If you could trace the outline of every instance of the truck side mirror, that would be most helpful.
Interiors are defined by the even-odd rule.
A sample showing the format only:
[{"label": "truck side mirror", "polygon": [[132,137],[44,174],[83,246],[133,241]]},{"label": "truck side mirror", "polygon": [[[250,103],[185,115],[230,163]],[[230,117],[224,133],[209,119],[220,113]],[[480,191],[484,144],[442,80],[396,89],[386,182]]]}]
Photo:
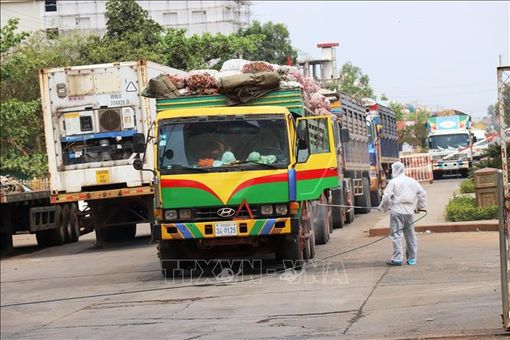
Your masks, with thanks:
[{"label": "truck side mirror", "polygon": [[346,143],[349,142],[350,138],[349,130],[347,128],[343,128],[341,129],[340,130],[340,139],[342,143]]},{"label": "truck side mirror", "polygon": [[146,150],[145,137],[143,133],[135,133],[133,136],[132,142],[133,144],[133,152],[138,154],[141,153],[145,153]]}]

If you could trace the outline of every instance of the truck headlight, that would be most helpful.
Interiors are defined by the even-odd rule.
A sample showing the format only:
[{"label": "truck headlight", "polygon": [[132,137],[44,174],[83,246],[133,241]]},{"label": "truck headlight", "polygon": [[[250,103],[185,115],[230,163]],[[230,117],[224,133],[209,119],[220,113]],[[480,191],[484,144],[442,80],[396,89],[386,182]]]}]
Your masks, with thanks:
[{"label": "truck headlight", "polygon": [[179,212],[179,219],[191,219],[191,209],[180,209]]},{"label": "truck headlight", "polygon": [[276,205],[275,210],[277,215],[286,215],[288,213],[288,209],[287,205]]},{"label": "truck headlight", "polygon": [[178,216],[177,211],[178,210],[165,210],[165,220],[176,220]]},{"label": "truck headlight", "polygon": [[262,205],[261,208],[261,214],[264,215],[272,215],[273,213],[273,206],[271,205]]}]

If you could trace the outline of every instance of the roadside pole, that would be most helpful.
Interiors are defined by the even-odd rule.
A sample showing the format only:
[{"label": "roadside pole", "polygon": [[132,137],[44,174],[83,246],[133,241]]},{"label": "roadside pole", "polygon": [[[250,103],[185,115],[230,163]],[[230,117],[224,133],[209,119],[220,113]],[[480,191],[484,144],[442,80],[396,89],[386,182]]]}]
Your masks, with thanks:
[{"label": "roadside pole", "polygon": [[506,147],[510,140],[510,130],[505,121],[505,111],[510,109],[505,106],[505,89],[510,86],[510,66],[501,66],[497,68],[498,90],[498,104],[499,108],[497,114],[499,117],[501,143],[502,171],[498,175],[498,193],[499,219],[500,252],[501,266],[501,282],[502,294],[503,316],[503,325],[505,329],[510,330],[510,273],[509,226],[510,222],[507,204],[510,197],[508,178],[507,149]]}]

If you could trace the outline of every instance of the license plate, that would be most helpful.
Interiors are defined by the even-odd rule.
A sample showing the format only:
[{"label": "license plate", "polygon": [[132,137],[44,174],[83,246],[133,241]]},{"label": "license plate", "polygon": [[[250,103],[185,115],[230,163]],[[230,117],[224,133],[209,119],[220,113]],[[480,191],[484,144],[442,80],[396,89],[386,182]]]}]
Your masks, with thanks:
[{"label": "license plate", "polygon": [[97,170],[96,173],[96,183],[99,184],[106,184],[110,182],[109,173],[109,171],[107,170]]},{"label": "license plate", "polygon": [[215,233],[216,237],[231,236],[236,236],[237,234],[237,224],[234,222],[228,222],[224,223],[219,223],[215,224]]}]

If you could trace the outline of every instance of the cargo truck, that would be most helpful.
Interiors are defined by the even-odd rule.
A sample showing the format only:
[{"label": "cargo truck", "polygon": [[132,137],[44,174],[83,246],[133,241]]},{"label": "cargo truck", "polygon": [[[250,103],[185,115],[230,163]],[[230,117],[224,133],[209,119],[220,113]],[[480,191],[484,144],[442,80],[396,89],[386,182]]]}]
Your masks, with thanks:
[{"label": "cargo truck", "polygon": [[[138,133],[147,134],[154,121],[155,100],[142,97],[141,92],[150,79],[160,74],[180,74],[184,72],[150,62],[138,61],[44,69],[40,70],[40,87],[50,181],[48,208],[63,214],[67,220],[79,220],[78,201],[85,201],[96,235],[96,245],[101,248],[104,242],[135,238],[137,224],[151,221],[153,212],[153,176],[149,173],[133,169],[132,164],[135,154],[133,150],[134,136]],[[38,242],[46,245],[61,244],[66,234],[59,224],[56,229],[38,232]],[[153,148],[149,147],[142,162],[147,166],[153,165]]]},{"label": "cargo truck", "polygon": [[[341,215],[345,216],[345,220],[348,224],[353,221],[355,216],[354,213],[366,213],[370,212],[370,180],[369,173],[370,167],[368,154],[366,151],[368,148],[368,131],[365,111],[363,103],[350,96],[343,93],[335,93],[336,98],[328,96],[331,102],[331,112],[336,118],[333,124],[338,126],[336,130],[340,131],[343,129],[348,131],[349,138],[342,140],[338,137],[335,143],[337,150],[337,155],[341,160],[341,172],[344,198],[342,202],[333,194],[333,199],[334,205],[344,205],[344,207],[333,207],[334,216]],[[346,206],[357,206],[363,208],[350,208]]]},{"label": "cargo truck", "polygon": [[[152,226],[152,238],[159,241],[159,253],[163,274],[170,275],[179,265],[178,259],[207,257],[211,248],[243,245],[252,248],[265,248],[275,253],[277,258],[299,262],[314,257],[316,243],[326,243],[332,230],[331,191],[340,188],[334,131],[330,116],[307,116],[301,90],[276,90],[241,106],[226,107],[224,95],[181,97],[157,100],[157,118],[153,134],[155,139],[155,222]],[[139,159],[134,161],[134,167],[140,169],[144,166]]]},{"label": "cargo truck", "polygon": [[461,115],[439,116],[434,116],[429,118],[427,124],[429,132],[428,140],[429,144],[429,152],[432,159],[434,179],[440,179],[446,174],[459,174],[464,177],[467,177],[472,166],[473,157],[472,148],[472,144],[476,140],[471,132],[471,117],[465,113]]},{"label": "cargo truck", "polygon": [[372,206],[378,206],[381,200],[383,191],[391,177],[391,164],[395,162],[399,161],[399,154],[398,137],[396,123],[396,114],[391,108],[372,101],[366,101],[366,113],[369,138],[368,150],[370,165],[370,196]]}]

